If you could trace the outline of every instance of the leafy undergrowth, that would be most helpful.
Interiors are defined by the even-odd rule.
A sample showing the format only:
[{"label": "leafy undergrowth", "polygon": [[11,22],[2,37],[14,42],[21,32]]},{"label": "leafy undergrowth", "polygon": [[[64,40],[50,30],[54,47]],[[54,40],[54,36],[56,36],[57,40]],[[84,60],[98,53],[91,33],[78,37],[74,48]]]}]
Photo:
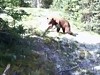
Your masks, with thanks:
[{"label": "leafy undergrowth", "polygon": [[[28,24],[29,24],[31,23],[26,24],[25,26],[25,23],[24,25],[25,21],[35,20],[34,18],[33,20],[33,16],[36,16],[37,18],[37,14],[35,14],[36,15],[30,13],[29,11],[28,14],[32,14],[27,16],[22,16],[22,20],[18,22],[19,21],[15,21],[19,23],[15,25],[22,24],[21,26],[23,26],[22,29],[24,26],[27,28],[24,29],[26,29],[24,34],[22,34],[18,37],[17,38],[17,33],[15,34],[12,30],[11,33],[7,32],[2,33],[1,31],[0,34],[0,52],[1,50],[0,55],[0,74],[3,74],[4,73],[8,75],[16,75],[14,74],[19,75],[19,74],[22,75],[54,75],[54,66],[53,66],[54,64],[49,60],[45,60],[44,56],[42,56],[42,55],[35,52],[33,51],[35,51],[33,47],[31,48],[30,42],[28,43],[26,39],[26,37],[30,37],[30,35],[36,35],[40,36],[41,33],[33,28],[31,26],[30,28],[26,26],[30,26]],[[10,68],[8,71],[6,68],[7,64],[10,64]],[[5,19],[8,20],[8,18],[6,14],[4,14],[3,18],[7,18]],[[1,25],[2,23],[1,29],[4,24],[1,22]],[[6,22],[8,23],[4,25],[7,25],[8,27],[9,22]],[[35,8],[34,14],[35,12],[36,13],[37,12]],[[0,17],[0,22],[1,21],[3,20]],[[11,31],[11,29],[10,25],[8,29],[10,29]],[[41,12],[42,12],[42,10],[38,10]],[[3,16],[2,15],[2,13],[0,16],[1,17]],[[10,23],[14,20],[12,19]],[[16,18],[16,14],[15,17],[13,18]],[[40,13],[39,13],[40,15],[42,14]],[[4,23],[5,21],[3,19]],[[33,21],[32,24],[34,24]],[[13,35],[11,34],[12,32],[13,34]],[[23,22],[24,20],[24,23]]]},{"label": "leafy undergrowth", "polygon": [[[5,44],[5,45],[1,43],[0,44],[0,50],[4,50],[5,51],[1,51],[0,54],[0,73],[1,75],[4,71],[8,63],[9,65],[10,63],[10,69],[5,72],[7,75],[13,75],[15,74],[20,75],[18,74],[23,75],[54,75],[54,62],[53,64],[51,60],[48,60],[44,57],[46,56],[36,51],[35,49],[39,49],[37,48],[33,48],[37,46],[35,45],[36,43],[34,42],[39,40],[37,39],[33,39],[32,41],[32,38],[27,38],[25,39],[20,39],[14,44],[10,44],[10,46],[9,46]],[[33,44],[32,42],[33,40]]]}]

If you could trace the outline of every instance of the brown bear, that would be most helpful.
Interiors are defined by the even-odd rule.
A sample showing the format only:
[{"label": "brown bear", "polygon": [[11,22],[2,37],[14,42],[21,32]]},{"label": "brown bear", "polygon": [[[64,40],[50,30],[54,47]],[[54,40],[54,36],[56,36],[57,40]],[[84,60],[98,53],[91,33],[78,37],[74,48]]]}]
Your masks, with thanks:
[{"label": "brown bear", "polygon": [[57,32],[59,32],[61,27],[64,34],[67,33],[71,35],[73,35],[72,31],[71,33],[71,28],[69,22],[66,20],[62,18],[59,18],[53,17],[51,18],[46,18],[49,19],[49,24],[48,22],[49,26],[47,29],[47,30],[52,28],[54,26],[58,27],[57,28]]}]

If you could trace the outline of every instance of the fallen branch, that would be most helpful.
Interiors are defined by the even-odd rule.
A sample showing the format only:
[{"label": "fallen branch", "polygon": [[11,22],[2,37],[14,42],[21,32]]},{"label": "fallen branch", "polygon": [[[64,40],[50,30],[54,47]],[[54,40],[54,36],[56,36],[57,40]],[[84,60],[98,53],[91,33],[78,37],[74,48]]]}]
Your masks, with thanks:
[{"label": "fallen branch", "polygon": [[42,36],[44,37],[48,31],[50,29],[47,28],[43,34]]},{"label": "fallen branch", "polygon": [[5,69],[2,75],[6,75],[7,72],[10,68],[10,64],[8,64]]}]

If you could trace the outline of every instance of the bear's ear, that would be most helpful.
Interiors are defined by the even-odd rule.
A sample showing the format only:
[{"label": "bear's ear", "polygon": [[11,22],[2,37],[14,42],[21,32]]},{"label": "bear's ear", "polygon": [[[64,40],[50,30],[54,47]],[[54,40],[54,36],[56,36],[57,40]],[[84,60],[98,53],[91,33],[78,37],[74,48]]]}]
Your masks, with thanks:
[{"label": "bear's ear", "polygon": [[54,18],[50,19],[53,20],[54,20]]}]

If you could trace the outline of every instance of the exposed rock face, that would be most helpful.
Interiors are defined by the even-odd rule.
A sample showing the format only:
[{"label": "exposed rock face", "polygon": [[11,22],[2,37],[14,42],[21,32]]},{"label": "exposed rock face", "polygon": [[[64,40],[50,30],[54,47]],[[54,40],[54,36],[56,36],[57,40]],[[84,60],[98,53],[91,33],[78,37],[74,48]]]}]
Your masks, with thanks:
[{"label": "exposed rock face", "polygon": [[40,54],[40,55],[44,57],[44,60],[51,60],[55,65],[55,75],[79,75],[84,74],[88,75],[93,74],[98,75],[100,74],[99,71],[100,69],[97,69],[98,65],[100,65],[100,51],[99,53],[100,48],[100,44],[82,44],[76,41],[67,39],[68,38],[56,39],[58,38],[53,39],[55,38],[45,38],[39,37],[35,37],[32,39],[34,40],[29,42],[32,44],[30,44],[33,49],[34,50]]}]

